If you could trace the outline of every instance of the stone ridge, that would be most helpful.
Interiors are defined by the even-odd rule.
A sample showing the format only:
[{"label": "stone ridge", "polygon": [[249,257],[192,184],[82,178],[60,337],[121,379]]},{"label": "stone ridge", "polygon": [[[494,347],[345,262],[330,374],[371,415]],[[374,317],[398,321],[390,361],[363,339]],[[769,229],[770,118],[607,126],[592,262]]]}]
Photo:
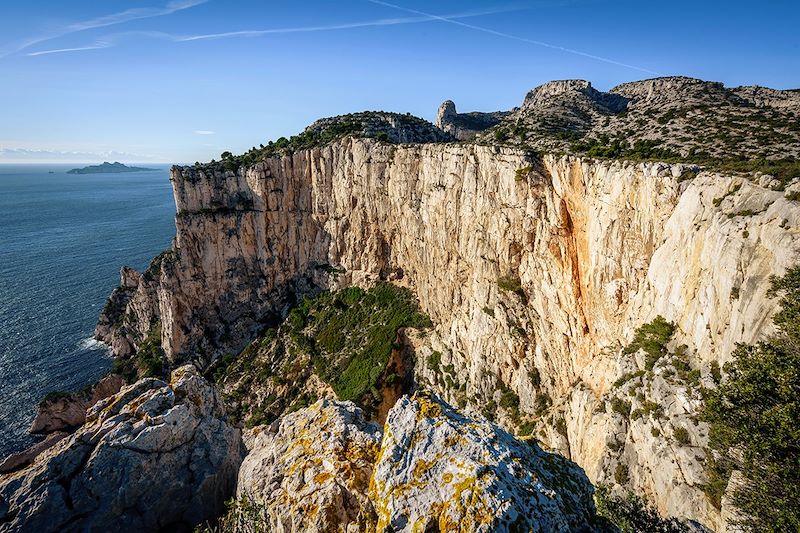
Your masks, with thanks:
[{"label": "stone ridge", "polygon": [[730,161],[797,158],[800,153],[800,93],[757,87],[725,88],[722,83],[676,76],[624,83],[606,92],[597,91],[586,80],[565,80],[546,83],[529,92],[522,106],[490,130],[477,136],[479,142],[511,144],[547,152],[569,152],[616,158],[670,160],[710,164],[717,160]]},{"label": "stone ridge", "polygon": [[378,111],[365,111],[320,119],[308,126],[304,131],[321,133],[337,124],[346,124],[351,123],[357,125],[352,135],[359,137],[380,137],[382,133],[389,142],[403,144],[451,142],[454,138],[426,120],[407,113],[406,114]]}]

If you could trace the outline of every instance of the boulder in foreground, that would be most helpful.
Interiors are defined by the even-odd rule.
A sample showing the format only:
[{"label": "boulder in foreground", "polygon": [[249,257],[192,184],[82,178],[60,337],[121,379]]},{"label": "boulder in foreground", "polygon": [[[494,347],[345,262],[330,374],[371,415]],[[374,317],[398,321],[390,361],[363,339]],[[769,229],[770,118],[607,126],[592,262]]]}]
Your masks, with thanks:
[{"label": "boulder in foreground", "polygon": [[232,495],[244,450],[239,431],[226,423],[222,403],[216,391],[188,365],[174,371],[170,384],[156,379],[143,379],[95,405],[88,411],[86,424],[74,433],[43,453],[29,467],[0,477],[0,529],[7,531],[184,531],[221,513],[226,499]]}]

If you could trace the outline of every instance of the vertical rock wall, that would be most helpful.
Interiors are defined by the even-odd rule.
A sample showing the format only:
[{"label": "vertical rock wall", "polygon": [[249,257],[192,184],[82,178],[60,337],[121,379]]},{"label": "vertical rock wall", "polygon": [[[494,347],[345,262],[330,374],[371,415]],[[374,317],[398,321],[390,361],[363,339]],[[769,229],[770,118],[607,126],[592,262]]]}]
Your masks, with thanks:
[{"label": "vertical rock wall", "polygon": [[[621,387],[613,385],[623,373],[642,367],[634,356],[621,353],[636,328],[659,314],[676,324],[674,345],[687,344],[690,363],[706,380],[711,361],[724,362],[736,342],[751,342],[768,332],[774,303],[766,297],[767,279],[793,265],[800,251],[800,208],[777,191],[739,177],[700,173],[687,166],[646,163],[601,162],[569,156],[534,158],[514,149],[463,144],[391,145],[369,140],[344,139],[333,144],[262,162],[238,174],[176,167],[171,174],[178,212],[174,249],[142,275],[139,284],[116,299],[119,317],[98,334],[126,354],[160,321],[164,351],[174,361],[192,358],[207,361],[216,354],[241,348],[267,318],[286,309],[296,292],[387,278],[412,287],[436,326],[434,332],[416,341],[419,380],[438,389],[450,401],[480,405],[516,394],[523,417],[538,410],[545,395],[552,405],[536,424],[541,438],[583,466],[593,481],[616,482],[612,470],[625,463],[629,472],[624,484],[649,495],[662,512],[690,517],[720,529],[719,513],[701,494],[703,425],[696,425],[691,446],[678,445],[667,438],[677,421],[685,425],[698,406],[689,389],[646,375],[647,395],[665,403],[664,420],[626,420],[606,405]],[[434,351],[440,354],[440,369],[425,363]],[[499,422],[513,426],[513,418],[499,408]],[[655,423],[663,425],[664,438],[655,438]]]}]

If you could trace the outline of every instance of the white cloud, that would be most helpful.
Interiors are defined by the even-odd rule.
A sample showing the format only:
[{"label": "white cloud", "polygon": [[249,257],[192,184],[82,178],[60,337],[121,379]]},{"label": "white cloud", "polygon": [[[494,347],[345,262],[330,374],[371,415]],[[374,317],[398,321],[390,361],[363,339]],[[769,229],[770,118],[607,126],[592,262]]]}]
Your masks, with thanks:
[{"label": "white cloud", "polygon": [[196,130],[192,133],[199,135],[213,135],[217,132],[209,130],[208,130]]}]

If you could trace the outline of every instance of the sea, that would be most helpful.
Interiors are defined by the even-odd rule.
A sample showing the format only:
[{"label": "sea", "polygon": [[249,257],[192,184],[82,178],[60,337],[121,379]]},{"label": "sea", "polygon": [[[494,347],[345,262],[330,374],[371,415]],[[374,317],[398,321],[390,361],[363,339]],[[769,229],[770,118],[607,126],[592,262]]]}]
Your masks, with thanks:
[{"label": "sea", "polygon": [[0,459],[33,443],[36,439],[27,433],[38,403],[48,392],[79,390],[108,372],[112,363],[107,348],[92,338],[95,324],[108,295],[119,283],[119,270],[124,264],[142,270],[156,254],[168,248],[175,233],[174,217],[175,207],[169,180],[169,166],[142,165],[156,170],[147,172],[77,175],[67,174],[67,170],[85,165],[22,165],[0,164]]}]

